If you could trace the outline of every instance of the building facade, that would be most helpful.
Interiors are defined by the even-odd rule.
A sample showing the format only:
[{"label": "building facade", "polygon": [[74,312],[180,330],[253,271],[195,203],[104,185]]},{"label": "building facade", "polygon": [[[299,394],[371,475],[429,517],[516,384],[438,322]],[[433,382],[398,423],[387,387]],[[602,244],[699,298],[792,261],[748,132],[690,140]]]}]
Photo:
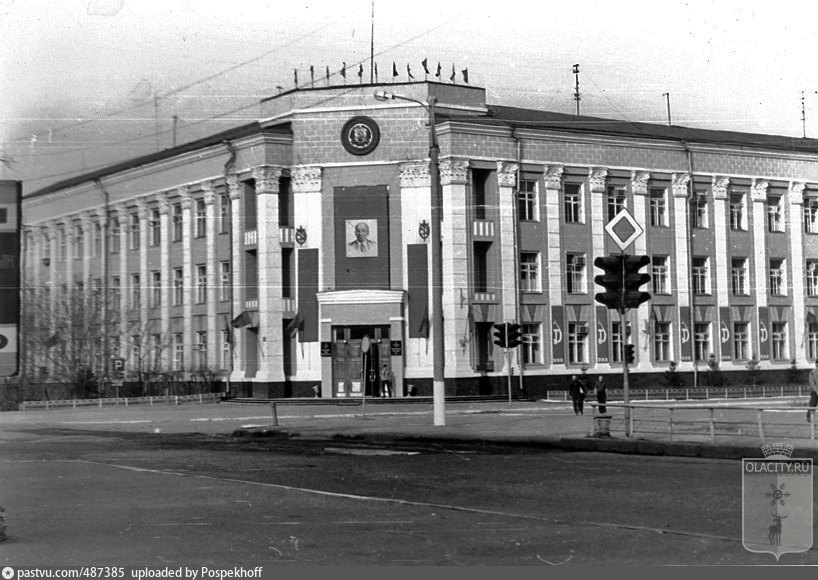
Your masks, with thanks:
[{"label": "building facade", "polygon": [[[237,396],[306,396],[349,397],[377,391],[382,370],[392,379],[392,395],[431,394],[432,364],[431,210],[428,111],[408,100],[375,101],[373,92],[382,88],[425,103],[434,97],[442,192],[443,303],[446,393],[451,394],[504,394],[508,363],[530,386],[559,385],[581,370],[616,376],[622,367],[623,342],[635,345],[634,375],[663,373],[674,362],[683,373],[705,368],[713,358],[723,370],[744,370],[754,360],[761,369],[808,367],[818,356],[818,141],[625,122],[490,105],[480,87],[421,82],[298,89],[262,101],[259,122],[53,185],[24,197],[26,287],[57,310],[60,295],[77,288],[101,293],[112,319],[104,324],[104,358],[125,358],[126,381],[142,367],[183,375],[195,369],[213,369]],[[645,231],[626,251],[650,256],[651,300],[621,317],[595,302],[594,258],[621,252],[603,228],[621,210],[627,210]],[[492,324],[508,320],[522,325],[523,343],[509,358],[493,343]],[[34,344],[22,360],[51,373],[42,355],[49,346]],[[56,334],[60,321],[52,318],[40,322]]]}]

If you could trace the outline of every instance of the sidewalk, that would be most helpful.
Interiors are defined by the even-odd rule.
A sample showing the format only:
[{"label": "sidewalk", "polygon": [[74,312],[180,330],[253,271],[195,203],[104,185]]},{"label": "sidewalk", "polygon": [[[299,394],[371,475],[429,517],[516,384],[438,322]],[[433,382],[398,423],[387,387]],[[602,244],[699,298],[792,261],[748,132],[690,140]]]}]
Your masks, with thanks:
[{"label": "sidewalk", "polygon": [[[609,408],[612,419],[609,437],[598,436],[592,407],[586,406],[585,415],[575,416],[570,404],[563,401],[455,403],[446,403],[446,425],[433,425],[432,403],[407,405],[393,404],[341,405],[326,402],[327,406],[311,406],[312,413],[294,413],[292,403],[276,403],[277,422],[247,426],[232,432],[236,437],[268,437],[285,436],[304,439],[358,439],[362,441],[383,444],[398,442],[428,442],[436,444],[460,441],[532,446],[547,449],[729,459],[762,457],[761,444],[757,432],[731,433],[717,437],[716,444],[711,444],[709,433],[701,430],[675,434],[672,441],[663,433],[644,433],[637,430],[629,439],[624,436],[624,409]],[[796,437],[767,437],[766,442],[788,443],[796,447],[793,456],[818,458],[818,447],[809,439],[807,427],[799,424],[787,427],[789,431],[800,429]],[[345,407],[346,413],[330,412]],[[725,401],[725,405],[736,405],[735,401]]]}]

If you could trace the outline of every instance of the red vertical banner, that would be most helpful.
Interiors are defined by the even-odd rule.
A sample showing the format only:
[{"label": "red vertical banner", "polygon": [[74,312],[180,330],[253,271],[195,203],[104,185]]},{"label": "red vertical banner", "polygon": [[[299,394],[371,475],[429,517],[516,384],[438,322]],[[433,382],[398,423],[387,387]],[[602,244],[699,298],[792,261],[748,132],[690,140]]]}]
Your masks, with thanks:
[{"label": "red vertical banner", "polygon": [[564,310],[564,306],[552,306],[552,364],[564,364],[565,360],[565,333]]},{"label": "red vertical banner", "polygon": [[770,328],[769,311],[768,307],[758,307],[758,325],[759,347],[759,360],[770,360]]},{"label": "red vertical banner", "polygon": [[733,359],[732,338],[732,331],[731,316],[729,307],[720,307],[719,310],[720,329],[719,334],[721,361],[729,361]]},{"label": "red vertical banner", "polygon": [[604,307],[596,307],[596,331],[597,363],[609,363],[609,336],[608,309]]},{"label": "red vertical banner", "polygon": [[21,208],[22,186],[21,181],[0,181],[0,377],[7,377],[17,375],[19,368],[19,351],[18,344],[20,317],[21,263]]},{"label": "red vertical banner", "polygon": [[691,307],[680,307],[679,333],[679,337],[681,349],[681,361],[686,362],[690,362],[692,359],[692,330],[690,321]]}]

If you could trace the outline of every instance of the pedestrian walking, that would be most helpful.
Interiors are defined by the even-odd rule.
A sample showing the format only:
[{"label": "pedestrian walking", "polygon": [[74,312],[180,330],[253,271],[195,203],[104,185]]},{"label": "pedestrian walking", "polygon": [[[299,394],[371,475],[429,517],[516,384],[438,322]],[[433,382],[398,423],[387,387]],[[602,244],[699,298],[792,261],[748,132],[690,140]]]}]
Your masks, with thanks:
[{"label": "pedestrian walking", "polygon": [[596,385],[596,395],[598,404],[599,414],[606,414],[607,409],[606,405],[607,399],[607,392],[606,387],[603,376],[599,375]]},{"label": "pedestrian walking", "polygon": [[381,397],[391,397],[391,372],[388,366],[388,364],[384,363],[381,368],[380,376],[381,386]]},{"label": "pedestrian walking", "polygon": [[807,422],[811,422],[813,412],[818,404],[818,359],[816,359],[815,364],[816,366],[809,373],[808,383],[810,390],[810,397],[808,406],[810,407],[807,411],[806,418]]},{"label": "pedestrian walking", "polygon": [[573,375],[569,388],[569,394],[571,397],[575,414],[576,415],[584,414],[583,412],[584,400],[586,392],[586,388],[583,382],[575,375]]}]

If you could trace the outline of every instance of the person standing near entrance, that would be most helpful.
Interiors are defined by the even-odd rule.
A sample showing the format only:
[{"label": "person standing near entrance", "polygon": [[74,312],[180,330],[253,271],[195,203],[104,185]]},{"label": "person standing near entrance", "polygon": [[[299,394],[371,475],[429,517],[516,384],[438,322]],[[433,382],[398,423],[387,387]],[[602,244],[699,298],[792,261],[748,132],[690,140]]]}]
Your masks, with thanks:
[{"label": "person standing near entrance", "polygon": [[607,394],[606,387],[603,376],[599,375],[596,385],[596,393],[597,401],[599,405],[598,407],[600,414],[606,414],[607,409],[606,405],[607,399]]},{"label": "person standing near entrance", "polygon": [[569,388],[569,393],[572,399],[575,415],[583,414],[583,407],[585,395],[585,387],[582,381],[578,379],[575,374],[572,378]]},{"label": "person standing near entrance", "polygon": [[816,366],[810,372],[808,380],[810,391],[810,397],[808,406],[810,407],[807,412],[806,417],[807,422],[811,422],[812,416],[814,409],[818,403],[818,359],[816,359],[815,364]]},{"label": "person standing near entrance", "polygon": [[381,369],[380,375],[381,389],[381,397],[391,397],[391,371],[387,363],[383,363]]}]

